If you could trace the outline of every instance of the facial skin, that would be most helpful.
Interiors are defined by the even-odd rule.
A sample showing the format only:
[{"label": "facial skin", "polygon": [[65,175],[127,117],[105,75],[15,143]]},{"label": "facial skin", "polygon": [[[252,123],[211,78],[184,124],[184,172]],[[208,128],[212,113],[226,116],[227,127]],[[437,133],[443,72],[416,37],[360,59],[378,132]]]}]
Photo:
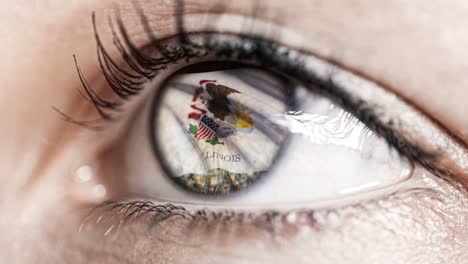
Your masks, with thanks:
[{"label": "facial skin", "polygon": [[[108,228],[119,225],[120,215],[108,216],[97,224],[94,216],[80,231],[80,227],[96,204],[119,195],[121,188],[112,177],[112,169],[106,168],[107,175],[97,173],[85,184],[76,184],[75,171],[84,164],[90,164],[93,168],[112,167],[112,159],[116,154],[111,146],[127,133],[120,127],[115,135],[89,131],[62,121],[52,106],[93,119],[83,108],[83,101],[77,90],[82,88],[71,55],[78,54],[80,66],[91,80],[97,79],[99,74],[94,37],[90,21],[92,10],[105,22],[105,14],[114,6],[112,1],[77,0],[73,1],[50,0],[31,3],[24,1],[0,3],[0,55],[0,170],[0,263],[378,263],[464,263],[468,257],[468,197],[466,191],[455,183],[468,177],[467,164],[457,164],[463,169],[455,182],[445,181],[420,168],[415,174],[415,180],[428,188],[421,192],[403,192],[393,196],[361,203],[335,211],[319,209],[313,217],[297,214],[302,223],[275,228],[276,233],[237,222],[224,224],[211,220],[188,235],[180,231],[189,224],[177,218],[149,230],[145,219],[134,221],[114,232]],[[300,48],[337,63],[381,84],[423,112],[465,149],[468,144],[468,74],[467,52],[468,40],[468,3],[464,1],[409,1],[386,0],[336,1],[301,0],[289,1],[271,0],[261,2],[266,11],[255,15],[260,19],[276,23],[292,30],[302,37]],[[141,1],[159,36],[173,35],[172,1]],[[252,2],[246,0],[227,5],[225,12],[246,16],[252,16]],[[205,13],[212,9],[214,1],[187,1],[188,12]],[[142,35],[137,16],[126,16],[129,29],[134,27],[135,37]],[[121,1],[122,13],[133,10],[130,1]]]}]

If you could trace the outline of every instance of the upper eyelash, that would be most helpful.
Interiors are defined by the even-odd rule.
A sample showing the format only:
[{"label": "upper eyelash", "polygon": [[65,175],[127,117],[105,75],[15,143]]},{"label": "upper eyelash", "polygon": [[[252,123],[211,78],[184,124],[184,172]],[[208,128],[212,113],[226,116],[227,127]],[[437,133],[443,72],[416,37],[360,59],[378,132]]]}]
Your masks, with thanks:
[{"label": "upper eyelash", "polygon": [[[129,71],[120,66],[109,54],[103,44],[97,29],[95,12],[92,13],[92,22],[96,44],[96,51],[100,69],[107,83],[114,93],[122,100],[127,100],[131,97],[137,95],[142,90],[145,83],[158,75],[159,71],[166,69],[168,65],[177,63],[183,60],[189,61],[190,59],[203,57],[208,54],[208,50],[215,50],[216,55],[223,57],[229,57],[236,53],[239,59],[248,57],[248,52],[243,52],[235,47],[225,46],[211,41],[210,34],[215,32],[205,32],[205,46],[190,41],[188,32],[184,29],[182,15],[177,15],[177,30],[178,46],[167,46],[161,43],[165,40],[156,38],[151,31],[147,18],[140,7],[134,2],[147,36],[150,40],[150,45],[162,55],[158,57],[152,57],[145,54],[132,42],[118,12],[116,18],[118,33],[112,19],[108,19],[113,39],[113,43],[126,65],[131,69]],[[118,100],[109,100],[102,97],[90,86],[80,68],[74,54],[75,66],[84,91],[81,95],[92,104],[103,121],[114,121],[115,119],[111,112],[119,112],[123,103]],[[270,53],[278,55],[273,57],[281,57],[289,52],[277,53],[278,45],[272,41],[260,37],[250,38],[255,47],[262,47],[256,50],[270,50]],[[97,119],[90,122],[75,120],[58,110],[54,108],[66,121],[92,128],[99,129]],[[175,14],[183,14],[183,1],[177,1]]]},{"label": "upper eyelash", "polygon": [[152,79],[168,66],[182,61],[205,56],[209,50],[218,57],[228,59],[256,60],[263,66],[268,66],[300,80],[306,84],[317,87],[315,91],[331,98],[337,103],[354,115],[372,130],[383,137],[401,154],[420,163],[424,167],[436,175],[446,177],[454,176],[448,171],[439,169],[437,165],[438,155],[428,152],[416,145],[400,137],[390,124],[382,123],[370,104],[362,100],[352,100],[350,95],[332,80],[332,75],[327,79],[320,78],[307,70],[302,63],[300,53],[281,46],[275,42],[261,36],[252,36],[237,34],[236,37],[242,39],[241,44],[213,41],[213,37],[216,32],[210,31],[203,32],[204,40],[202,44],[192,42],[189,38],[191,34],[184,30],[183,11],[183,1],[177,1],[176,9],[177,37],[177,46],[166,46],[163,39],[156,38],[150,28],[147,18],[140,7],[136,6],[141,19],[141,23],[150,41],[150,46],[159,52],[160,57],[152,57],[145,54],[132,42],[119,13],[116,17],[118,31],[115,30],[115,26],[110,17],[109,19],[114,45],[131,71],[125,69],[112,59],[101,41],[97,28],[95,13],[92,14],[92,22],[95,35],[97,54],[101,71],[109,86],[121,100],[109,100],[102,97],[89,85],[78,64],[75,56],[75,62],[78,74],[83,86],[85,99],[93,104],[102,120],[77,121],[56,109],[63,118],[67,121],[93,129],[102,129],[102,121],[111,121],[116,120],[115,113],[120,112],[123,102],[140,93],[147,81]]},{"label": "upper eyelash", "polygon": [[[114,27],[111,22],[114,44],[122,57],[133,72],[124,69],[115,62],[108,53],[102,43],[96,27],[95,13],[93,13],[92,18],[97,48],[97,55],[101,71],[108,85],[120,99],[127,100],[132,96],[139,94],[147,80],[154,78],[160,70],[164,69],[170,64],[176,63],[182,59],[187,59],[200,56],[200,54],[185,46],[171,50],[160,45],[162,57],[156,58],[147,56],[139,51],[130,40],[127,32],[119,17],[117,21],[119,30],[124,39],[125,44],[127,48],[122,44],[122,40],[118,37]],[[79,77],[88,97],[88,101],[91,101],[101,117],[105,120],[110,121],[114,119],[107,111],[109,110],[118,111],[123,103],[116,101],[110,101],[99,96],[87,82],[78,65],[75,60]]]}]

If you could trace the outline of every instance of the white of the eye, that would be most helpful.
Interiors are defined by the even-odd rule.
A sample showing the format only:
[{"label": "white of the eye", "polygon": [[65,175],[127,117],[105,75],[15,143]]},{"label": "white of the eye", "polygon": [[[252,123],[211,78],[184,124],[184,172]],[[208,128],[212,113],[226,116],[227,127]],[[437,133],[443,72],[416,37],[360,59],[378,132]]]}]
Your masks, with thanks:
[{"label": "white of the eye", "polygon": [[355,117],[334,104],[328,99],[322,96],[310,93],[303,88],[299,88],[304,99],[301,103],[302,109],[301,113],[292,115],[285,115],[284,119],[277,122],[285,122],[292,134],[289,145],[271,172],[258,188],[236,197],[234,202],[243,204],[255,201],[260,204],[277,203],[293,203],[329,199],[335,199],[341,196],[379,189],[402,181],[410,176],[413,167],[408,160],[400,156],[395,149],[389,146],[385,140],[377,136]]},{"label": "white of the eye", "polygon": [[[288,128],[291,133],[290,139],[281,156],[275,163],[271,170],[258,184],[254,184],[249,190],[238,194],[228,199],[217,200],[210,197],[195,196],[176,187],[155,165],[151,150],[134,149],[129,154],[136,156],[148,157],[137,165],[133,164],[129,167],[138,177],[131,180],[130,185],[137,191],[160,200],[188,203],[248,205],[266,205],[284,203],[300,203],[339,198],[348,195],[387,187],[402,181],[411,175],[412,167],[409,161],[402,157],[381,138],[368,130],[366,126],[349,113],[332,103],[329,99],[311,92],[303,87],[297,87],[297,96],[300,101],[301,111],[297,113],[288,112],[280,115],[276,111],[270,120]],[[223,72],[199,73],[196,79],[209,79],[216,75],[217,80],[222,80]],[[180,160],[191,160],[190,152],[167,153]],[[142,137],[137,135],[134,146],[143,146]],[[250,89],[259,96],[268,97],[268,95],[261,95],[255,87],[244,87],[243,89]],[[181,109],[187,106],[187,102],[181,102]],[[233,75],[225,76],[232,82]],[[178,76],[179,80],[183,80],[185,76]],[[270,105],[275,106],[274,99]],[[145,120],[141,123],[146,126]],[[278,110],[282,106],[277,105]]]}]

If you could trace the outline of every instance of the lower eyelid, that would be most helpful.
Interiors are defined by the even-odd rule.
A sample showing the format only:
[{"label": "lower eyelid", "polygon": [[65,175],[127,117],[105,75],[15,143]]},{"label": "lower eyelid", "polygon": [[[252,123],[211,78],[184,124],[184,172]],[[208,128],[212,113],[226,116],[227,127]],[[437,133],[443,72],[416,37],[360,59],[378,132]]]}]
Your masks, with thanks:
[{"label": "lower eyelid", "polygon": [[[273,260],[286,252],[298,252],[297,257],[307,257],[306,260],[331,257],[338,262],[343,260],[345,251],[353,257],[360,254],[368,254],[367,248],[388,253],[389,248],[398,245],[398,256],[413,256],[413,250],[420,247],[426,251],[434,244],[459,243],[458,248],[463,249],[464,245],[460,244],[466,235],[464,224],[468,218],[468,197],[466,193],[454,191],[451,185],[437,178],[433,178],[434,182],[427,184],[427,188],[404,192],[379,200],[335,210],[313,211],[303,212],[313,215],[314,225],[289,224],[286,228],[283,221],[274,222],[275,217],[268,219],[269,225],[254,226],[242,221],[235,221],[239,217],[231,217],[227,214],[212,215],[210,220],[199,220],[191,222],[181,217],[171,216],[158,224],[150,221],[151,217],[142,212],[125,221],[123,209],[118,213],[98,208],[83,223],[80,234],[83,252],[99,252],[99,257],[119,262],[126,259],[130,263],[146,261],[150,263],[158,263],[165,260],[172,263],[205,263],[217,256],[225,263],[230,261],[252,259],[257,263],[267,260]],[[445,256],[455,256],[453,252],[445,252]],[[289,222],[300,218],[289,216]],[[162,209],[158,215],[163,216],[166,211]],[[452,217],[457,213],[461,218]],[[311,254],[304,255],[300,252],[307,252]],[[287,255],[289,260],[295,256]],[[118,203],[128,203],[124,201]]]},{"label": "lower eyelid", "polygon": [[[99,206],[83,221],[82,232],[98,228],[106,235],[116,235],[130,228],[131,232],[142,232],[142,237],[153,237],[159,240],[178,241],[184,241],[191,246],[197,246],[197,240],[201,237],[210,237],[225,240],[230,238],[235,239],[257,239],[264,236],[283,238],[294,238],[306,229],[313,233],[319,234],[323,231],[340,230],[351,222],[372,225],[392,225],[388,223],[379,223],[383,217],[397,221],[403,220],[414,221],[424,221],[432,217],[430,212],[445,212],[441,216],[442,222],[446,221],[448,216],[453,215],[451,211],[459,206],[468,205],[467,194],[445,182],[437,178],[430,177],[421,179],[427,186],[413,188],[393,194],[385,198],[370,201],[337,209],[303,210],[293,210],[285,212],[273,211],[257,211],[216,210],[189,210],[181,206],[145,201],[125,201],[109,202]],[[194,242],[188,239],[195,238]],[[136,238],[141,237],[135,234]]]}]

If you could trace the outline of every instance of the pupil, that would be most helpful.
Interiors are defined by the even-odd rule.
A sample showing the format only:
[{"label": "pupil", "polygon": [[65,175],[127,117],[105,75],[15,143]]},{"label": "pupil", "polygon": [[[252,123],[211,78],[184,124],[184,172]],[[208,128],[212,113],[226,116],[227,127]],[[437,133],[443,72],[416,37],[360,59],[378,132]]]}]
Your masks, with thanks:
[{"label": "pupil", "polygon": [[289,89],[291,85],[269,73],[257,69],[243,68],[216,70],[204,72],[185,72],[177,74],[167,82],[153,108],[153,131],[156,153],[170,179],[188,191],[204,194],[227,194],[245,189],[255,182],[272,167],[286,140],[288,133],[283,117],[289,110],[287,103],[293,101],[287,97],[292,94]]}]

